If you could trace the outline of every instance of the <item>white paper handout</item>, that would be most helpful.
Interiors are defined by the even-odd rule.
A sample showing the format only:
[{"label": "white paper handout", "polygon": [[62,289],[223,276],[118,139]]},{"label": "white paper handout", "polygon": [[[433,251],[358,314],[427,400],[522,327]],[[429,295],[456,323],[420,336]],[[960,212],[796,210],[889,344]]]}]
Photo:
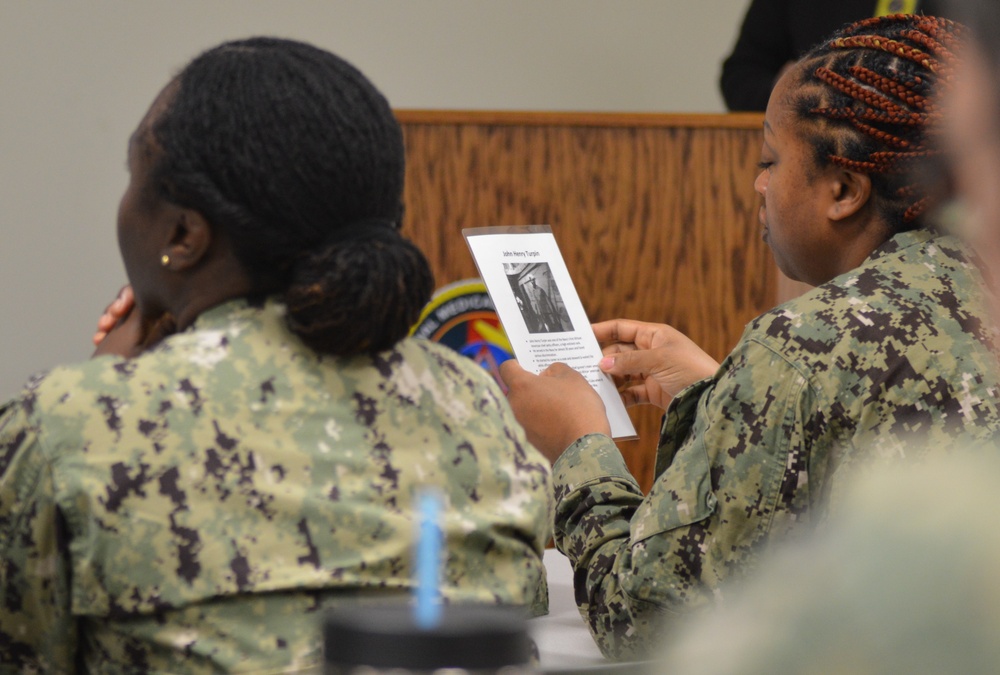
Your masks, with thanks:
[{"label": "white paper handout", "polygon": [[563,362],[582,374],[603,399],[614,439],[636,438],[636,432],[611,377],[602,372],[598,366],[602,353],[550,227],[542,225],[516,227],[487,227],[464,229],[463,233],[518,361],[523,368],[537,374],[554,362]]}]

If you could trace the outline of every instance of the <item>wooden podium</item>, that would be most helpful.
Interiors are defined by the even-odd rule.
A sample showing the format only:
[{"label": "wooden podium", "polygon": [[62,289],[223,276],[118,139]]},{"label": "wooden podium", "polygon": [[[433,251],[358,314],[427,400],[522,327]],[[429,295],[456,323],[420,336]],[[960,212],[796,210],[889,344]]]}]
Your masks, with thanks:
[{"label": "wooden podium", "polygon": [[[591,321],[621,317],[668,323],[682,331],[720,361],[733,348],[747,321],[777,304],[779,276],[757,222],[760,199],[753,187],[760,155],[762,114],[695,115],[473,112],[400,110],[407,154],[404,231],[428,255],[438,286],[478,275],[460,230],[472,226],[550,224]],[[650,489],[661,414],[659,410],[645,405],[630,411],[641,439],[618,444],[644,491]]]}]

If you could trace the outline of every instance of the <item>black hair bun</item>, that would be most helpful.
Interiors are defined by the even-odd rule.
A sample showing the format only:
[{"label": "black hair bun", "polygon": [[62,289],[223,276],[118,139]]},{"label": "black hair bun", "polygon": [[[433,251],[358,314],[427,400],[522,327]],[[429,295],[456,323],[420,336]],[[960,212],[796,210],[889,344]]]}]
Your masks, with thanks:
[{"label": "black hair bun", "polygon": [[390,348],[406,336],[430,298],[433,288],[433,276],[422,252],[393,227],[375,226],[347,228],[351,234],[336,236],[318,250],[304,254],[292,271],[292,280],[285,294],[288,325],[308,346],[321,353],[345,356],[376,353]]}]

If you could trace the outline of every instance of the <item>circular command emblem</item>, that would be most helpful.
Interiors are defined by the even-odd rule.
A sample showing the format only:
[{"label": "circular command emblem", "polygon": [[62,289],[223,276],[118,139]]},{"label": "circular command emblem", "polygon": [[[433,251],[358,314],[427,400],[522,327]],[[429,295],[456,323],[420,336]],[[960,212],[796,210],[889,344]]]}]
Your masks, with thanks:
[{"label": "circular command emblem", "polygon": [[437,290],[411,331],[411,335],[443,344],[472,359],[488,370],[500,386],[505,390],[498,371],[499,364],[513,357],[512,350],[482,279],[466,279],[448,285]]}]

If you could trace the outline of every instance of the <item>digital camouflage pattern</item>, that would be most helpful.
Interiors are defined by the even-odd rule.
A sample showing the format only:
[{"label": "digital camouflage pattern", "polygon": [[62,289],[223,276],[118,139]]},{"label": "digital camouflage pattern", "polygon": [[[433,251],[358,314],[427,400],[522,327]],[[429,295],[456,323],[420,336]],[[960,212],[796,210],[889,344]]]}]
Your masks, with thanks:
[{"label": "digital camouflage pattern", "polygon": [[0,418],[0,663],[16,671],[169,672],[291,672],[311,670],[321,662],[319,611],[332,604],[408,597],[414,529],[413,499],[425,486],[439,487],[445,498],[446,567],[443,592],[449,600],[530,605],[535,614],[546,612],[547,598],[542,553],[549,534],[552,507],[549,463],[527,442],[497,385],[478,365],[445,348],[420,340],[406,340],[375,358],[320,358],[284,328],[282,305],[271,300],[259,307],[237,300],[204,313],[192,328],[132,361],[107,357],[52,371],[7,404]]},{"label": "digital camouflage pattern", "polygon": [[556,496],[555,543],[576,569],[577,602],[600,648],[609,656],[636,655],[662,643],[660,624],[721,599],[723,583],[751,572],[764,545],[796,535],[837,507],[849,474],[907,457],[993,439],[1000,428],[997,400],[1000,386],[991,345],[994,335],[980,319],[989,315],[978,297],[980,278],[954,239],[922,230],[895,235],[858,268],[755,319],[714,377],[692,385],[673,400],[665,416],[653,488],[645,500],[612,441],[601,435],[586,436],[568,449],[553,467]]},{"label": "digital camouflage pattern", "polygon": [[920,675],[994,675],[1000,662],[1000,586],[994,581],[1000,565],[1000,538],[994,535],[1000,514],[995,488],[1000,477],[1000,453],[974,449],[928,455],[920,461],[888,463],[852,482],[836,513],[824,521],[822,529],[789,545],[772,545],[757,574],[727,594],[724,606],[677,626],[657,664],[657,672],[690,675],[785,675],[789,674]]}]

